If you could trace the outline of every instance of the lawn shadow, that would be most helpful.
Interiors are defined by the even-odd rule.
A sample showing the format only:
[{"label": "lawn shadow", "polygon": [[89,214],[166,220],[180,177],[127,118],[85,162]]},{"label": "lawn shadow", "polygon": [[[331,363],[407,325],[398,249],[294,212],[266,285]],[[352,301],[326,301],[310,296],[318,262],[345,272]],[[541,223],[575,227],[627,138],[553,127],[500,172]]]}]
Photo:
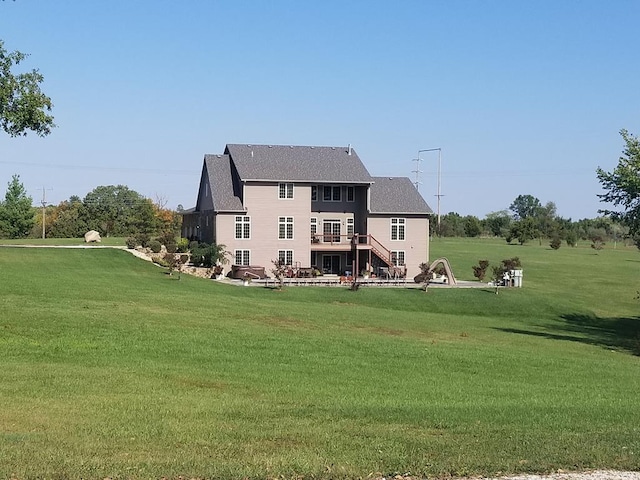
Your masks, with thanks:
[{"label": "lawn shadow", "polygon": [[625,351],[640,357],[640,317],[626,317],[604,318],[589,314],[572,313],[561,315],[557,325],[545,325],[539,330],[532,330],[505,328],[497,329],[505,332],[542,337],[554,340],[571,341],[597,346],[604,348]]}]

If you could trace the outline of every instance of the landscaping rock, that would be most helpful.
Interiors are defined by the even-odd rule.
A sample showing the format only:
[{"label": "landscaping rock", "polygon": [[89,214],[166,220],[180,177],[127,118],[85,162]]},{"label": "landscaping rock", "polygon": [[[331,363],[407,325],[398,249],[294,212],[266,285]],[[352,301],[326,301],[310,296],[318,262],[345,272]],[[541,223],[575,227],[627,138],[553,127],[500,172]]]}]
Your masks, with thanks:
[{"label": "landscaping rock", "polygon": [[97,243],[101,242],[101,238],[99,232],[95,231],[96,230],[92,230],[85,233],[84,238],[86,243],[92,243],[96,242]]}]

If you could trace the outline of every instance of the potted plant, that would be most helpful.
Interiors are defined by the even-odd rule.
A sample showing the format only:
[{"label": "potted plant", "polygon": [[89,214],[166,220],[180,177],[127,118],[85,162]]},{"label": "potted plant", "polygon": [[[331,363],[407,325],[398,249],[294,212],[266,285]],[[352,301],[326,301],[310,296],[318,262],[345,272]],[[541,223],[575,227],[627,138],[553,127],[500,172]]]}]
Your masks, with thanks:
[{"label": "potted plant", "polygon": [[371,271],[367,269],[363,269],[361,272],[361,276],[365,279],[368,279],[371,275]]},{"label": "potted plant", "polygon": [[251,283],[252,279],[250,275],[245,274],[243,277],[243,286],[249,286]]}]

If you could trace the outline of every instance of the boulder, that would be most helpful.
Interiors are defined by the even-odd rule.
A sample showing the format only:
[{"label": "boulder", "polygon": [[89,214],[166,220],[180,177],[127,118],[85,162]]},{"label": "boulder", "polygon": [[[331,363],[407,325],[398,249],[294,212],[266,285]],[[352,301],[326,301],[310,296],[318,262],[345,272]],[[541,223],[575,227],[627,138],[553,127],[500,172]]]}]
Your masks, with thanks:
[{"label": "boulder", "polygon": [[99,232],[95,231],[96,230],[92,230],[85,233],[84,238],[86,243],[99,242],[101,242],[101,238]]}]

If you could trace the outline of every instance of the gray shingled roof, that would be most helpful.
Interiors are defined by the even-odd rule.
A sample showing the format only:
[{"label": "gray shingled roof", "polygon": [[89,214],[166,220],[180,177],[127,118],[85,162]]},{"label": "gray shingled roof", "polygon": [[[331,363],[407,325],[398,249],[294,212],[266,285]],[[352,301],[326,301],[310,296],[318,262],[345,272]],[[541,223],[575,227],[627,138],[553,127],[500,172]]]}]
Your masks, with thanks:
[{"label": "gray shingled roof", "polygon": [[307,182],[345,183],[357,184],[362,183],[372,183],[372,178],[362,162],[354,150],[347,147],[329,147],[227,144],[225,153],[230,155],[236,167],[240,177],[244,181],[284,181]]},{"label": "gray shingled roof", "polygon": [[389,213],[396,214],[433,214],[432,210],[422,197],[409,178],[405,177],[373,177],[374,182],[371,186],[370,191],[370,207],[371,213],[385,214]]},{"label": "gray shingled roof", "polygon": [[240,192],[234,189],[231,161],[229,155],[205,155],[204,161],[207,170],[213,203],[213,209],[216,211],[231,211],[235,212],[244,210],[240,197]]}]

